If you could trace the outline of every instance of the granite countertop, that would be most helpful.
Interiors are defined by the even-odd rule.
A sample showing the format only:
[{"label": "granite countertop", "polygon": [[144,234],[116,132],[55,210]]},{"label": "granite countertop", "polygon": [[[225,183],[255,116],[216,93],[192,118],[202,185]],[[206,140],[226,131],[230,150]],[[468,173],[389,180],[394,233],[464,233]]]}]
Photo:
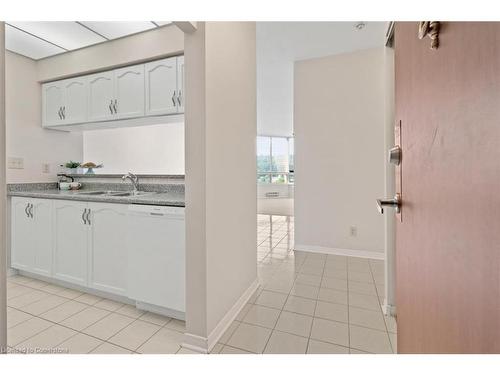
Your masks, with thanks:
[{"label": "granite countertop", "polygon": [[75,191],[64,191],[56,189],[54,184],[17,184],[19,185],[9,187],[7,195],[12,196],[36,198],[83,201],[124,204],[156,205],[161,206],[172,206],[185,207],[185,201],[184,190],[177,189],[173,189],[165,191],[149,191],[147,195],[135,196],[88,195],[79,193],[84,192],[110,190],[115,189],[106,189],[86,188]]}]

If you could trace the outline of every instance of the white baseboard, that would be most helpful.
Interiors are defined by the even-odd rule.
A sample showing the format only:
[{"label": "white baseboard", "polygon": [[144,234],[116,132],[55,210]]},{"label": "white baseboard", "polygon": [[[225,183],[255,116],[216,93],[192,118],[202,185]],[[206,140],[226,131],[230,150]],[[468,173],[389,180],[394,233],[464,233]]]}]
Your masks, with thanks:
[{"label": "white baseboard", "polygon": [[354,257],[373,259],[381,260],[385,260],[385,254],[383,250],[379,251],[357,250],[351,249],[331,248],[319,246],[309,245],[305,245],[297,244],[294,246],[294,250],[319,253],[333,255],[349,256]]},{"label": "white baseboard", "polygon": [[7,277],[13,276],[18,274],[19,272],[15,269],[11,268],[7,268],[7,274],[6,272]]},{"label": "white baseboard", "polygon": [[255,279],[252,283],[216,326],[208,336],[209,337],[204,337],[188,333],[184,333],[184,341],[181,345],[188,349],[202,353],[209,353],[229,327],[243,308],[247,303],[259,286],[258,279]]},{"label": "white baseboard", "polygon": [[383,311],[383,313],[387,316],[391,316],[395,317],[396,315],[396,306],[387,303],[387,300],[384,300],[384,303],[382,307]]}]

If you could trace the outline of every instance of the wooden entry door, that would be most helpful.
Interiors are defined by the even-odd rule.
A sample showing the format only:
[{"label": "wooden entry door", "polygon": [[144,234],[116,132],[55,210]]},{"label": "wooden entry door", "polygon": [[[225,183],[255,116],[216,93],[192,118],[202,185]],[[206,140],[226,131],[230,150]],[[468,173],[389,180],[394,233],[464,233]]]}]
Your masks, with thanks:
[{"label": "wooden entry door", "polygon": [[417,22],[396,23],[395,36],[396,101],[396,120],[401,120],[402,146],[402,220],[396,226],[398,353],[500,353],[500,23],[452,22],[441,23],[440,44],[438,50],[431,50],[429,37],[419,41]]}]

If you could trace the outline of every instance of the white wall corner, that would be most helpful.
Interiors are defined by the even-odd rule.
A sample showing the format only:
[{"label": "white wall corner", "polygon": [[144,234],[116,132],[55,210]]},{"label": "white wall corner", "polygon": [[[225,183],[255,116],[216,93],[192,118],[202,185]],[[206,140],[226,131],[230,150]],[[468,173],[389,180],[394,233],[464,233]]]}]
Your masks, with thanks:
[{"label": "white wall corner", "polygon": [[173,23],[182,31],[185,33],[192,33],[196,31],[197,29],[197,22],[189,21],[174,21]]},{"label": "white wall corner", "polygon": [[351,249],[333,248],[311,245],[296,244],[293,249],[296,250],[306,252],[310,252],[334,255],[347,256],[363,258],[379,260],[385,260],[385,255],[384,250],[375,251],[356,249]]},{"label": "white wall corner", "polygon": [[184,333],[184,340],[181,346],[200,353],[209,353],[220,339],[243,308],[248,302],[259,286],[258,279],[255,279],[252,283],[232,307],[220,321],[208,336],[209,337],[204,337],[188,333]]}]

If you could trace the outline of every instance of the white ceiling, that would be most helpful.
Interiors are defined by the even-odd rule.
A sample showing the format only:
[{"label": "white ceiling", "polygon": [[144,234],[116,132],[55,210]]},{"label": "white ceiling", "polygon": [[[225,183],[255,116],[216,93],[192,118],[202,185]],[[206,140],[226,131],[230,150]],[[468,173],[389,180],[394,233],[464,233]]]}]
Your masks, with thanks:
[{"label": "white ceiling", "polygon": [[167,21],[154,21],[134,22],[112,21],[88,21],[78,22],[56,21],[44,21],[40,22],[6,22],[6,49],[36,60],[95,44],[160,27],[172,23]]},{"label": "white ceiling", "polygon": [[357,50],[372,48],[384,45],[387,22],[364,22],[365,27],[359,31],[355,26],[360,22],[257,22],[257,41],[259,57],[269,61],[293,61],[344,53]]}]

